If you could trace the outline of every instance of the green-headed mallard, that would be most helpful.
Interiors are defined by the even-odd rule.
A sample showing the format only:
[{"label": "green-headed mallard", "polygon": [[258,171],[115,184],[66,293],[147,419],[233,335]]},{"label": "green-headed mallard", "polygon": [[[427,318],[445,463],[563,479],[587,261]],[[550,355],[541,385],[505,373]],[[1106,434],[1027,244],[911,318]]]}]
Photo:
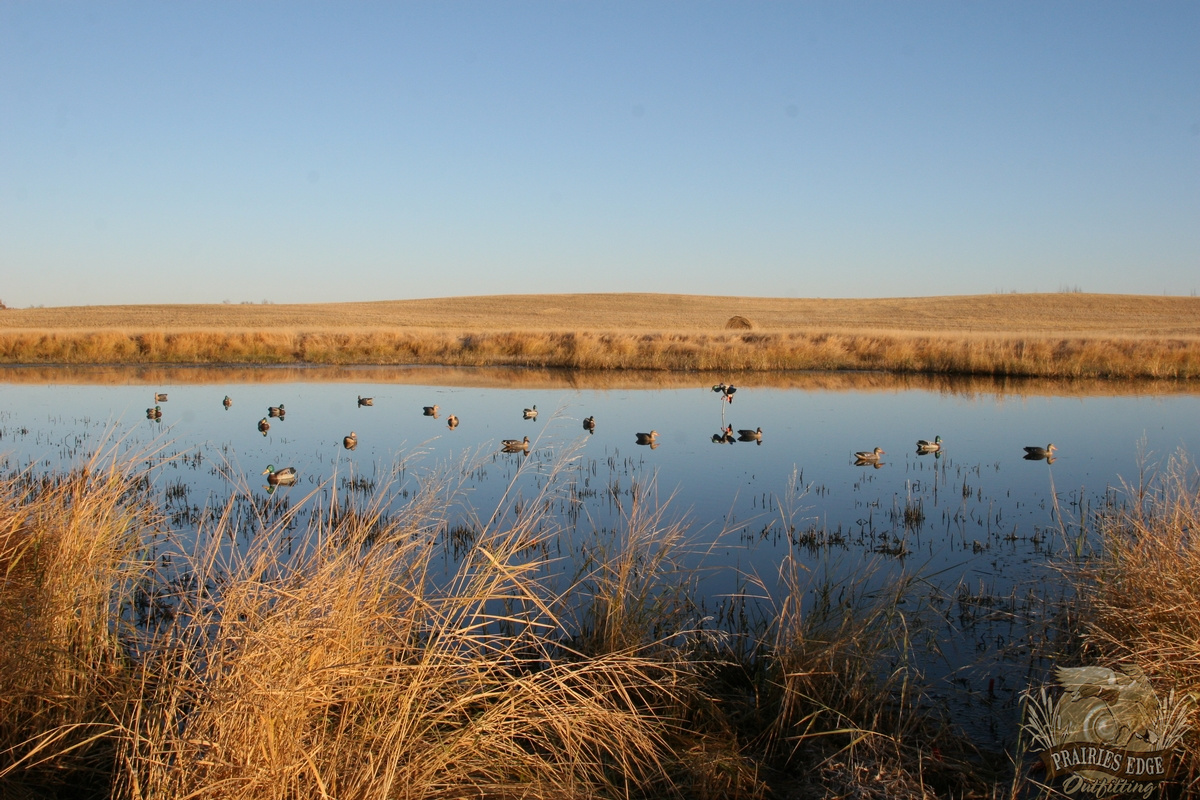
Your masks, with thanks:
[{"label": "green-headed mallard", "polygon": [[459,419],[456,415],[452,414],[447,417],[447,425],[449,429],[455,429],[459,424]]},{"label": "green-headed mallard", "polygon": [[928,453],[940,451],[942,448],[942,437],[938,434],[933,441],[921,439],[916,442],[917,451],[920,453]]},{"label": "green-headed mallard", "polygon": [[283,417],[286,413],[285,406],[282,403],[278,406],[272,406],[268,408],[269,417]]},{"label": "green-headed mallard", "polygon": [[371,397],[358,396],[358,402],[357,400],[359,406],[372,406],[375,400]]},{"label": "green-headed mallard", "polygon": [[528,436],[524,436],[523,440],[510,439],[502,440],[501,444],[504,450],[509,451],[521,451],[528,450],[530,446],[530,441]]},{"label": "green-headed mallard", "polygon": [[531,408],[527,408],[523,409],[523,419],[536,419],[538,414],[537,407],[535,403]]},{"label": "green-headed mallard", "polygon": [[272,463],[261,473],[267,476],[268,485],[282,485],[287,486],[296,484],[298,475],[294,467],[286,467],[277,471]]},{"label": "green-headed mallard", "polygon": [[351,450],[356,449],[357,443],[356,432],[352,431],[349,435],[344,437],[343,442],[344,449]]},{"label": "green-headed mallard", "polygon": [[227,394],[222,402],[223,406],[227,409],[231,407],[233,401]]},{"label": "green-headed mallard", "polygon": [[583,420],[583,428],[591,433],[594,433],[596,425],[595,421],[593,416],[589,416]]},{"label": "green-headed mallard", "polygon": [[886,452],[879,447],[875,447],[872,451],[859,451],[854,454],[857,461],[873,462],[877,462],[884,453]]},{"label": "green-headed mallard", "polygon": [[762,436],[762,430],[759,426],[758,428],[753,430],[747,429],[739,429],[738,434],[738,438],[742,441],[752,441],[761,442]]},{"label": "green-headed mallard", "polygon": [[147,417],[149,419],[158,419],[162,417],[162,413],[160,407],[156,405],[152,408],[148,408],[146,411]]},{"label": "green-headed mallard", "polygon": [[423,414],[426,416],[430,416],[436,418],[438,415],[439,409],[439,405],[435,404],[431,406],[423,406]]},{"label": "green-headed mallard", "polygon": [[1051,443],[1045,447],[1035,446],[1025,446],[1024,449],[1028,457],[1035,459],[1048,458],[1056,449],[1055,444]]},{"label": "green-headed mallard", "polygon": [[268,419],[264,417],[259,422],[257,427],[260,432],[265,436],[269,430],[270,426]]}]

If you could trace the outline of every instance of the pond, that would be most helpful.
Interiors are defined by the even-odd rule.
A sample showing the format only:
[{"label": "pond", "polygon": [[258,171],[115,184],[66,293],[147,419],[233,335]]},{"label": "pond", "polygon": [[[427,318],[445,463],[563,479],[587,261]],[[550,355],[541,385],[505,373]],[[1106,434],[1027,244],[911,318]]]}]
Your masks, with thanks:
[{"label": "pond", "polygon": [[[1200,452],[1200,393],[1176,384],[1131,384],[894,377],[875,373],[751,375],[561,373],[541,370],[436,368],[28,368],[0,369],[0,460],[6,472],[69,468],[106,443],[162,463],[155,479],[172,526],[186,534],[209,510],[242,493],[251,498],[327,504],[331,493],[409,492],[414,485],[450,477],[465,490],[445,508],[448,527],[470,527],[510,501],[515,509],[540,495],[555,468],[567,489],[553,496],[570,550],[598,531],[616,529],[636,494],[687,528],[689,565],[699,569],[704,612],[718,619],[734,597],[775,595],[785,556],[798,558],[819,585],[878,584],[894,573],[920,576],[942,624],[923,670],[944,693],[1000,704],[1007,713],[984,715],[974,733],[1002,741],[1016,732],[1010,718],[1019,692],[1040,676],[1031,660],[1036,618],[1066,591],[1055,565],[1075,547],[1091,514],[1122,498],[1118,489],[1179,451]],[[267,488],[263,471],[269,464],[298,470],[297,486]],[[1028,460],[1023,447],[1056,445],[1053,459]],[[503,452],[500,441],[528,436],[529,451]],[[916,441],[942,437],[940,453],[918,453]],[[882,448],[878,463],[856,463],[853,453]],[[760,441],[736,441],[737,430],[762,428]],[[636,433],[657,431],[653,445],[638,444]],[[713,390],[723,381],[737,386],[733,394]],[[346,450],[343,439],[353,431],[358,445]]]}]

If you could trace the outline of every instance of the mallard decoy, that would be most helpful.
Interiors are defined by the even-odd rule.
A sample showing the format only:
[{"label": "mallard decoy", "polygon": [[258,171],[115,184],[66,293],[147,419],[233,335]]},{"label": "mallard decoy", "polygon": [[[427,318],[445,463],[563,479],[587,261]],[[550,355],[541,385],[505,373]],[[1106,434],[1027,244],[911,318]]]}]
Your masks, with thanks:
[{"label": "mallard decoy", "polygon": [[452,414],[447,418],[447,425],[449,429],[455,429],[459,424],[459,419],[456,415]]},{"label": "mallard decoy", "polygon": [[162,417],[162,413],[160,407],[156,405],[152,408],[148,408],[146,411],[147,419],[158,419]]},{"label": "mallard decoy", "polygon": [[726,443],[731,444],[735,442],[735,438],[733,434],[733,430],[731,425],[727,425],[724,430],[712,435],[712,442],[722,444]]},{"label": "mallard decoy", "polygon": [[942,437],[938,434],[933,441],[923,440],[925,439],[917,440],[916,445],[918,453],[926,453],[937,452],[942,449]]},{"label": "mallard decoy", "polygon": [[265,469],[262,474],[266,475],[268,484],[289,486],[295,484],[298,476],[294,467],[286,467],[280,470],[276,470],[273,464]]},{"label": "mallard decoy", "polygon": [[640,432],[636,433],[636,442],[639,444],[655,444],[657,439],[657,434],[656,430],[652,430],[648,433]]},{"label": "mallard decoy", "polygon": [[583,420],[583,428],[591,433],[594,433],[596,425],[595,421],[593,416],[589,416]]},{"label": "mallard decoy", "polygon": [[157,403],[165,402],[169,399],[167,393],[162,393],[154,392],[154,401]]},{"label": "mallard decoy", "polygon": [[732,403],[733,395],[737,390],[733,385],[722,382],[713,386],[713,391],[722,395],[722,399],[727,402]]},{"label": "mallard decoy", "polygon": [[738,432],[738,438],[742,441],[752,441],[761,442],[762,438],[762,430],[760,426],[756,430],[744,429],[740,429]]},{"label": "mallard decoy", "polygon": [[504,450],[512,452],[513,451],[527,451],[530,446],[530,441],[528,436],[524,436],[523,440],[510,439],[502,440],[502,446]]},{"label": "mallard decoy", "polygon": [[1026,458],[1039,459],[1051,457],[1053,451],[1057,449],[1054,444],[1050,443],[1046,447],[1032,446],[1025,446]]},{"label": "mallard decoy", "polygon": [[537,407],[535,403],[531,408],[525,408],[523,411],[523,419],[536,419],[538,414]]},{"label": "mallard decoy", "polygon": [[868,462],[878,462],[880,458],[886,452],[879,447],[875,447],[872,451],[861,451],[854,453],[856,460]]},{"label": "mallard decoy", "polygon": [[423,414],[426,416],[430,416],[436,418],[438,415],[439,409],[439,405],[435,404],[431,406],[423,406]]},{"label": "mallard decoy", "polygon": [[268,408],[269,417],[284,417],[286,413],[284,405],[282,403],[278,406],[273,406]]},{"label": "mallard decoy", "polygon": [[374,400],[372,397],[367,397],[359,396],[357,401],[359,406],[373,406]]},{"label": "mallard decoy", "polygon": [[225,409],[229,409],[231,406],[233,401],[227,394],[222,402]]},{"label": "mallard decoy", "polygon": [[265,437],[269,431],[270,425],[269,420],[265,417],[259,421],[257,428]]},{"label": "mallard decoy", "polygon": [[343,442],[344,448],[348,450],[354,450],[357,446],[356,432],[352,431],[349,435],[344,437]]}]

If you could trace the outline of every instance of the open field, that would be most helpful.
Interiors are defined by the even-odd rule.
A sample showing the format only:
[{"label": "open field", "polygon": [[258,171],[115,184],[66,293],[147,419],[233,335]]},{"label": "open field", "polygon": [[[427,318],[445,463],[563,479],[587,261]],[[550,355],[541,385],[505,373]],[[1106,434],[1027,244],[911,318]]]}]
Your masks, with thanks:
[{"label": "open field", "polygon": [[[0,364],[353,364],[552,367],[597,370],[629,369],[742,371],[879,369],[906,372],[1059,377],[1200,378],[1200,298],[1188,298],[1064,293],[880,299],[787,299],[638,294],[522,295],[334,304],[121,306],[7,310],[0,312]],[[729,326],[735,316],[744,320],[739,328]]]}]

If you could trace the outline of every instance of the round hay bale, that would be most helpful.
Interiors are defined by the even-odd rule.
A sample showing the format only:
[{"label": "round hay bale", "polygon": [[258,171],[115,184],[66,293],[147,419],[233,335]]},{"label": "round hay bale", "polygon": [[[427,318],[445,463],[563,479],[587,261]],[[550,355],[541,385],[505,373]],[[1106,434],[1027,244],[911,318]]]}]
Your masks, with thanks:
[{"label": "round hay bale", "polygon": [[725,325],[725,329],[737,329],[748,330],[754,327],[752,322],[744,316],[736,315],[729,318]]}]

